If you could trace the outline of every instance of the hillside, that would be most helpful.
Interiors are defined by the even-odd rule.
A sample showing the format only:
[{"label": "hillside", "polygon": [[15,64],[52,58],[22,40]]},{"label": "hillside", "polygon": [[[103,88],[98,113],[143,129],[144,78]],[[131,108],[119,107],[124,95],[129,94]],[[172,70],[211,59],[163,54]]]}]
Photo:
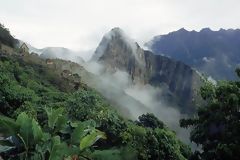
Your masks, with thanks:
[{"label": "hillside", "polygon": [[[89,74],[80,65],[68,61],[58,60],[47,61],[34,54],[21,55],[18,51],[12,48],[15,52],[11,54],[5,54],[0,50],[0,117],[0,156],[5,159],[16,159],[20,158],[31,159],[61,159],[65,158],[72,159],[104,159],[108,158],[115,159],[160,159],[158,158],[180,160],[187,159],[191,153],[189,148],[180,141],[172,131],[152,114],[141,115],[137,121],[127,120],[118,114],[112,105],[96,91],[83,83],[81,74],[72,73],[74,67],[78,67],[78,72]],[[69,65],[72,70],[67,70]]]},{"label": "hillside", "polygon": [[240,49],[240,30],[238,29],[235,30],[231,29],[227,30],[221,29],[218,31],[212,31],[211,29],[207,28],[202,29],[200,32],[194,31],[188,31],[183,28],[177,31],[164,35],[155,36],[151,41],[146,44],[147,47],[155,53],[164,55],[185,63],[203,73],[208,76],[210,76],[217,80],[230,80],[237,79],[237,77],[234,73],[234,71],[239,65],[240,59],[239,55]]},{"label": "hillside", "polygon": [[0,43],[2,43],[11,47],[14,47],[16,45],[17,41],[10,33],[8,29],[6,28],[0,23]]}]

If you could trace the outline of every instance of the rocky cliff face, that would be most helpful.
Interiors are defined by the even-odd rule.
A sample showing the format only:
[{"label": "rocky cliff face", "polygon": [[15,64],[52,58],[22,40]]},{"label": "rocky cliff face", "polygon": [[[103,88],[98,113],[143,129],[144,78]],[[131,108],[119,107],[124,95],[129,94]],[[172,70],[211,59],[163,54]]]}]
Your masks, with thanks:
[{"label": "rocky cliff face", "polygon": [[96,50],[94,56],[93,54],[92,60],[97,61],[105,65],[107,71],[113,72],[119,69],[128,72],[132,79],[133,83],[150,84],[158,87],[165,88],[165,92],[164,96],[170,101],[174,101],[181,106],[181,111],[188,113],[192,112],[194,110],[193,105],[193,100],[196,100],[196,89],[199,88],[200,83],[200,78],[198,74],[192,69],[188,66],[182,63],[160,55],[156,55],[149,51],[144,50],[135,42],[126,36],[122,30],[118,28],[115,28],[105,35]]},{"label": "rocky cliff face", "polygon": [[122,71],[127,71],[131,76],[133,81],[139,80],[139,82],[145,82],[144,75],[146,68],[146,64],[144,58],[144,50],[141,49],[138,44],[134,42],[126,36],[124,32],[119,28],[115,28],[105,35],[100,43],[100,44],[96,50],[94,56],[93,54],[92,60],[94,60],[102,63],[106,66],[107,70],[113,72],[117,69],[124,70]]}]

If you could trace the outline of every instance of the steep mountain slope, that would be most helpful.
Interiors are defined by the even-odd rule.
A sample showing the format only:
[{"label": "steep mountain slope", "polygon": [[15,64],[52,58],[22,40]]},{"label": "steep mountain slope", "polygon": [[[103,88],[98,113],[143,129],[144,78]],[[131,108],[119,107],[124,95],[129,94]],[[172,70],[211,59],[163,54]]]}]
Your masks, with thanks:
[{"label": "steep mountain slope", "polygon": [[9,33],[11,32],[0,23],[0,44],[2,43],[9,46],[14,47],[17,42],[17,40]]},{"label": "steep mountain slope", "polygon": [[146,44],[153,52],[157,54],[161,54],[183,62],[195,68],[206,75],[211,76],[215,79],[235,79],[237,78],[234,72],[236,68],[240,63],[240,30],[238,29],[235,30],[231,29],[227,30],[221,29],[218,31],[213,31],[208,28],[203,28],[200,32],[192,31],[188,31],[184,29],[179,30],[165,35],[155,36],[151,41]]},{"label": "steep mountain slope", "polygon": [[191,113],[194,109],[192,100],[196,100],[196,90],[200,84],[200,78],[198,74],[192,69],[188,66],[182,63],[160,55],[154,55],[152,52],[143,50],[138,44],[126,36],[122,30],[118,28],[115,28],[105,35],[96,50],[92,58],[92,61],[97,61],[105,65],[107,71],[114,72],[119,69],[128,72],[131,77],[133,82],[143,84],[149,84],[163,88],[165,87],[163,96],[169,101],[174,101],[181,106],[181,111],[187,113]]}]

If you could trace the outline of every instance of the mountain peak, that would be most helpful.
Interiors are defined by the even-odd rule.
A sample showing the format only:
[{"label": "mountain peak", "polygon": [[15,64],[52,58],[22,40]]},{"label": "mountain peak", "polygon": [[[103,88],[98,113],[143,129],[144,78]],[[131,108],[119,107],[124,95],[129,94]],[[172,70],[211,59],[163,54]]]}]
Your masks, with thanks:
[{"label": "mountain peak", "polygon": [[121,28],[117,27],[113,28],[109,31],[109,32],[104,35],[104,38],[111,39],[111,40],[114,39],[121,39],[127,43],[135,43]]},{"label": "mountain peak", "polygon": [[100,59],[103,56],[108,53],[114,53],[112,52],[107,52],[112,49],[116,50],[118,54],[124,54],[128,53],[131,54],[136,52],[137,48],[139,48],[139,45],[130,38],[128,36],[121,28],[117,27],[116,27],[112,29],[107,33],[105,34],[95,52],[91,60],[96,61]]},{"label": "mountain peak", "polygon": [[114,34],[124,35],[124,31],[120,28],[119,27],[115,27],[111,29],[110,33],[116,33]]},{"label": "mountain peak", "polygon": [[189,32],[184,28],[182,28],[177,31],[179,32]]},{"label": "mountain peak", "polygon": [[201,32],[212,32],[212,30],[211,29],[207,27],[208,28],[204,28],[199,31]]}]

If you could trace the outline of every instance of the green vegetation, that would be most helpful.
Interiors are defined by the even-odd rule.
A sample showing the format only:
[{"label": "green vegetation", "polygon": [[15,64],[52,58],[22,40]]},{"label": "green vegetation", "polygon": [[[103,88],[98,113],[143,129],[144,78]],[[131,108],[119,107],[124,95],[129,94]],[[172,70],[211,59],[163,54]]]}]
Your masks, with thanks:
[{"label": "green vegetation", "polygon": [[12,36],[7,28],[5,28],[1,23],[0,26],[0,43],[2,43],[9,46],[14,47],[17,42],[17,40]]},{"label": "green vegetation", "polygon": [[177,139],[175,133],[171,131],[160,121],[152,114],[147,114],[139,117],[139,121],[132,121],[122,118],[104,98],[99,93],[85,85],[80,84],[79,90],[69,86],[69,82],[51,69],[43,66],[32,63],[28,63],[17,57],[10,57],[3,56],[0,60],[0,111],[2,115],[0,118],[0,132],[3,139],[1,142],[0,155],[6,159],[63,159],[63,157],[67,159],[151,159],[169,159],[178,160],[187,159],[191,154],[190,149]]},{"label": "green vegetation", "polygon": [[[240,155],[240,105],[240,81],[223,81],[215,85],[208,83],[203,87],[201,89],[201,93],[202,97],[206,100],[206,106],[199,108],[197,113],[197,117],[190,119],[184,119],[180,121],[181,127],[192,127],[191,140],[197,144],[202,146],[202,150],[200,153],[199,151],[195,152],[191,159],[195,160],[199,159],[208,160],[222,160],[224,159],[235,160],[239,159]],[[240,71],[238,68],[236,72],[239,78],[240,76]]]},{"label": "green vegetation", "polygon": [[[143,160],[184,160],[188,159],[193,160],[239,160],[240,154],[240,81],[223,81],[215,85],[207,81],[200,91],[202,97],[205,101],[205,106],[199,108],[196,117],[188,119],[181,119],[180,125],[187,128],[191,127],[192,130],[190,138],[191,140],[202,147],[201,151],[191,152],[190,148],[177,139],[175,133],[168,129],[166,125],[152,114],[144,114],[136,121],[127,120],[120,116],[113,108],[99,93],[80,82],[77,87],[73,86],[69,80],[63,77],[55,70],[43,65],[41,60],[37,56],[33,60],[30,56],[26,58],[16,56],[2,55],[0,52],[0,158],[8,159],[57,160],[61,159],[72,160],[84,159],[89,160],[93,159],[100,160],[119,160],[123,159],[132,160],[138,159]],[[5,27],[0,24],[0,42],[13,48],[16,42]],[[240,78],[240,68],[236,72]]]},{"label": "green vegetation", "polygon": [[[133,121],[127,120],[120,116],[114,109],[99,93],[80,82],[76,88],[68,79],[61,77],[61,71],[57,71],[47,65],[38,57],[27,56],[23,57],[16,55],[11,56],[0,53],[0,156],[5,159],[24,159],[43,160],[48,159],[52,160],[67,159],[71,160],[86,159],[109,160],[132,159],[153,160],[157,159],[184,160],[191,156],[190,149],[177,139],[175,133],[171,131],[160,121],[152,114],[148,114],[140,116],[138,121]],[[0,25],[0,42],[13,48],[16,42],[5,27]]]},{"label": "green vegetation", "polygon": [[95,129],[94,123],[90,121],[80,122],[74,122],[68,121],[66,115],[63,114],[63,109],[61,108],[55,110],[50,108],[46,109],[48,120],[48,125],[42,128],[34,118],[30,118],[24,111],[18,116],[16,121],[3,116],[0,117],[0,123],[1,127],[0,130],[3,135],[9,137],[0,141],[1,147],[1,151],[5,153],[3,159],[44,159],[55,160],[62,159],[65,157],[69,158],[74,157],[81,157],[85,158],[87,153],[87,149],[95,143],[98,139],[102,138],[106,138],[105,134],[99,130]]}]

